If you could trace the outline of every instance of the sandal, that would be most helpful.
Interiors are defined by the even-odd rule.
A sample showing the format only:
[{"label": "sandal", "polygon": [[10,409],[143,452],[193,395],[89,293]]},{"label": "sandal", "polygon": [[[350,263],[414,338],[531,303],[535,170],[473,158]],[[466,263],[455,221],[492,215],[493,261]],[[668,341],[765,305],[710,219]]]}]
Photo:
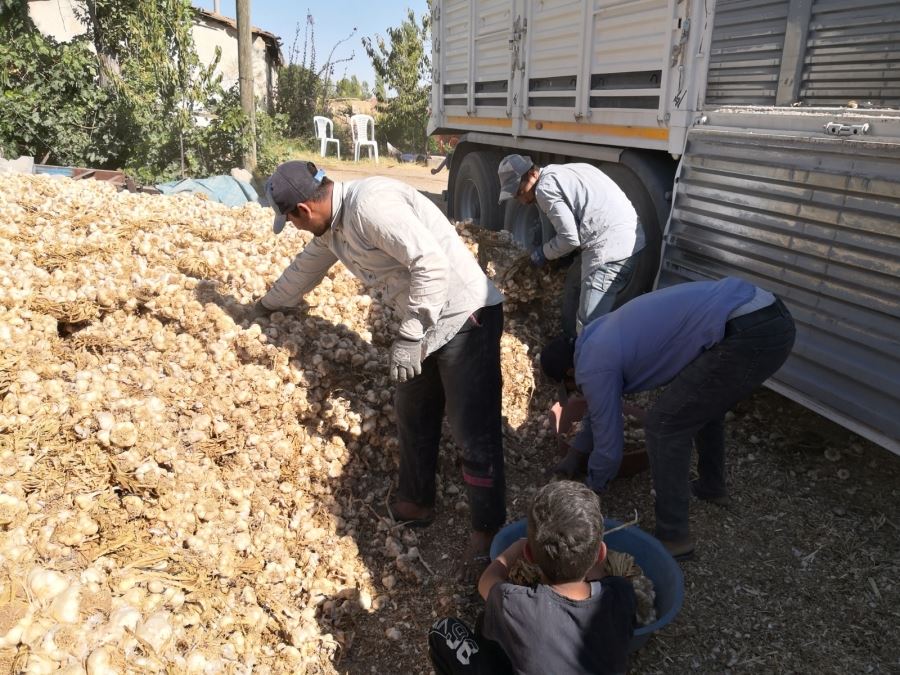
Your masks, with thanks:
[{"label": "sandal", "polygon": [[393,504],[388,504],[386,508],[388,516],[391,520],[399,525],[404,525],[413,528],[424,528],[429,526],[435,521],[435,513],[433,509],[429,516],[423,518],[411,519],[406,520],[398,517],[394,514],[393,508]]},{"label": "sandal", "polygon": [[458,563],[456,575],[460,583],[477,583],[485,569],[491,564],[491,556],[487,554],[477,554],[469,558]]}]

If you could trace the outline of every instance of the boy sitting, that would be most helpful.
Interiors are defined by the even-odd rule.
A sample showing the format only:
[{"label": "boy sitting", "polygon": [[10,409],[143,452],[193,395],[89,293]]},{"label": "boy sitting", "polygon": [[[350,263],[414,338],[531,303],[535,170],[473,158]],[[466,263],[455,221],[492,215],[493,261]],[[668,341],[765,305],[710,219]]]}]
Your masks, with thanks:
[{"label": "boy sitting", "polygon": [[[528,537],[514,543],[495,559],[480,577],[479,591],[487,603],[476,633],[457,619],[441,619],[429,632],[429,652],[437,673],[559,673],[592,675],[625,672],[635,613],[635,597],[631,582],[618,576],[589,582],[606,555],[606,545],[602,542],[603,520],[597,495],[580,482],[562,481],[546,485],[536,493],[528,517]],[[522,555],[541,569],[541,583],[534,588],[507,583],[510,568]]]}]

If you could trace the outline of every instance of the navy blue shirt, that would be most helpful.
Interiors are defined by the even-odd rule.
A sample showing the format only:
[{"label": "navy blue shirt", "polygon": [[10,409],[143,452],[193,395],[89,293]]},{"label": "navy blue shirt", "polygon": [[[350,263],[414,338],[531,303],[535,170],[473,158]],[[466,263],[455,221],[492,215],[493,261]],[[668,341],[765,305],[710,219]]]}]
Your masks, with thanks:
[{"label": "navy blue shirt", "polygon": [[722,340],[729,314],[755,297],[756,286],[740,279],[728,277],[718,281],[684,283],[643,295],[588,324],[577,339],[575,351],[575,378],[589,407],[581,430],[572,445],[582,453],[590,453],[587,484],[596,491],[602,490],[618,471],[623,451],[622,394],[652,389],[666,384],[703,352]]}]

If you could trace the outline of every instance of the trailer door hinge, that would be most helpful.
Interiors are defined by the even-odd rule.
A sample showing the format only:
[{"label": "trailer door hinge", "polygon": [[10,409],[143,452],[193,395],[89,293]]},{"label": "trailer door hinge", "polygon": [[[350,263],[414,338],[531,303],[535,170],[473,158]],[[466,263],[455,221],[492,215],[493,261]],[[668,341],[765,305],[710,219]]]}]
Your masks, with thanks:
[{"label": "trailer door hinge", "polygon": [[840,136],[863,135],[868,133],[870,125],[866,123],[856,125],[844,124],[836,122],[831,122],[823,126],[825,134]]},{"label": "trailer door hinge", "polygon": [[691,22],[689,18],[685,18],[680,23],[681,31],[677,43],[672,46],[670,60],[670,66],[673,67],[677,64],[682,54],[689,35]]}]

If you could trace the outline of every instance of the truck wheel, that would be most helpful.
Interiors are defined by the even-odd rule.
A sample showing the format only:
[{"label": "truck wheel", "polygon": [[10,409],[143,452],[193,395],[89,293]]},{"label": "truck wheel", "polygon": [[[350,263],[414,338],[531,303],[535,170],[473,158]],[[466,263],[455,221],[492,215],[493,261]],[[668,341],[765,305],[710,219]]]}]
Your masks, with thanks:
[{"label": "truck wheel", "polygon": [[453,189],[453,217],[459,220],[471,219],[473,223],[491,230],[500,230],[504,224],[498,202],[500,189],[497,171],[500,156],[495,152],[477,151],[468,154],[463,158],[457,174]]},{"label": "truck wheel", "polygon": [[645,245],[640,254],[631,280],[619,295],[617,302],[617,307],[645,292],[651,290],[658,269],[663,226],[660,222],[653,202],[644,184],[632,170],[620,164],[603,163],[600,167],[625,193],[636,210],[644,231]]},{"label": "truck wheel", "polygon": [[542,242],[541,221],[537,207],[533,204],[523,205],[515,199],[507,199],[501,207],[503,211],[503,229],[511,233],[516,241],[526,249],[531,250]]}]

